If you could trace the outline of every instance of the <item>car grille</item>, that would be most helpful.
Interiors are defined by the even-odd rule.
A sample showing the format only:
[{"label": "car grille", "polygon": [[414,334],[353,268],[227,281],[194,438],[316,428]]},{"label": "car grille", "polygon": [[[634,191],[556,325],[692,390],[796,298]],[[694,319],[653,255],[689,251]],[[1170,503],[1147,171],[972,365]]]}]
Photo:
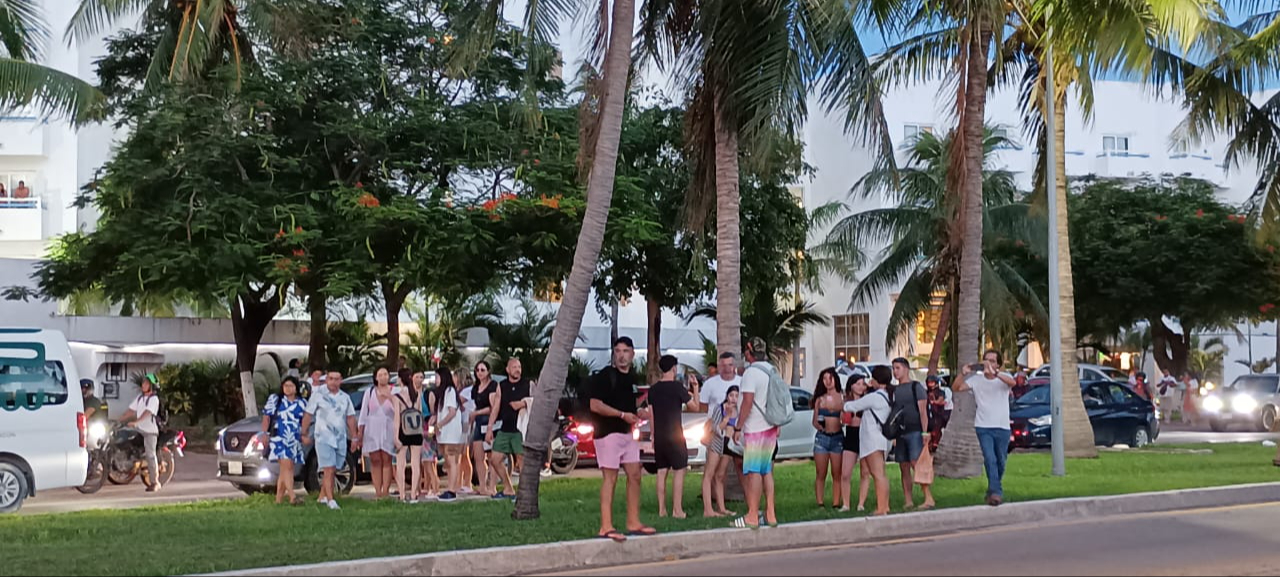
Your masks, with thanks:
[{"label": "car grille", "polygon": [[222,451],[229,453],[242,453],[248,447],[251,440],[258,433],[251,431],[244,432],[229,432],[224,434],[223,441]]}]

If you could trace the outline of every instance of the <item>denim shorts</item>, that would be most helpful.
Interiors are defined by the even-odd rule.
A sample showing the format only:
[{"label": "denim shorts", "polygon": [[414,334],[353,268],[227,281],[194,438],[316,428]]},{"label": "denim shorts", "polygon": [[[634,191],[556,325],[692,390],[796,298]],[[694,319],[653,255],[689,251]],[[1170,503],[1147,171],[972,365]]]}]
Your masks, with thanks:
[{"label": "denim shorts", "polygon": [[814,454],[833,454],[838,455],[843,452],[844,433],[840,432],[833,434],[829,434],[820,431],[816,433],[814,443]]},{"label": "denim shorts", "polygon": [[923,437],[922,433],[917,431],[904,434],[896,440],[895,449],[895,462],[899,463],[914,462],[918,460],[923,450]]},{"label": "denim shorts", "polygon": [[332,447],[325,444],[317,443],[315,447],[318,465],[321,469],[330,468],[342,468],[346,462],[347,456],[347,451],[345,447]]}]

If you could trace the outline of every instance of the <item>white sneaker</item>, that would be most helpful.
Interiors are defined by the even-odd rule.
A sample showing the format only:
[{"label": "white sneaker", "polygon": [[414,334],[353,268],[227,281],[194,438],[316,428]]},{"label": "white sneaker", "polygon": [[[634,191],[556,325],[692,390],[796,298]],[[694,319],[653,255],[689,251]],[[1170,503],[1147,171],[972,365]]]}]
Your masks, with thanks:
[{"label": "white sneaker", "polygon": [[552,477],[553,475],[553,471],[549,468],[545,468],[540,472],[540,476],[544,478]]},{"label": "white sneaker", "polygon": [[328,501],[327,504],[330,510],[340,510],[340,508],[339,504],[335,501]]},{"label": "white sneaker", "polygon": [[326,505],[330,502],[328,499],[324,498],[319,498],[317,502],[317,504],[322,505]]}]

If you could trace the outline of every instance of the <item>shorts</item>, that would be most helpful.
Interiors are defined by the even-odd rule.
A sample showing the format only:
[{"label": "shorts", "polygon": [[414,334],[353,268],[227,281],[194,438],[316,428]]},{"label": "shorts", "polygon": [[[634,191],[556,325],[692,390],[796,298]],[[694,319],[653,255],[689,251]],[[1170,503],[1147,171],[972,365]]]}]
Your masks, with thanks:
[{"label": "shorts", "polygon": [[336,469],[341,468],[346,464],[348,453],[345,447],[339,448],[317,443],[315,447],[318,465],[321,469],[334,468]]},{"label": "shorts", "polygon": [[493,443],[493,451],[501,454],[514,455],[523,455],[524,453],[521,434],[517,432],[496,432]]},{"label": "shorts", "polygon": [[438,450],[437,443],[434,439],[429,439],[424,442],[422,450],[422,460],[425,462],[432,462],[438,460]]},{"label": "shorts", "polygon": [[615,433],[595,440],[595,444],[597,455],[597,464],[600,469],[618,470],[624,464],[640,463],[640,445],[629,433]]},{"label": "shorts", "polygon": [[[489,422],[489,415],[481,415],[476,418],[473,427],[470,441],[471,443],[484,442]],[[486,452],[490,449],[486,447]]]},{"label": "shorts", "polygon": [[829,454],[833,455],[843,453],[844,435],[843,433],[828,434],[820,431],[816,433],[814,441],[814,454]]},{"label": "shorts", "polygon": [[844,451],[856,454],[860,453],[860,427],[846,427],[842,445]]},{"label": "shorts", "polygon": [[464,452],[464,445],[458,444],[441,444],[442,453],[447,457],[461,457]]},{"label": "shorts", "polygon": [[904,434],[897,439],[894,450],[895,462],[900,463],[913,463],[919,459],[924,447],[922,433],[918,432],[910,432]]},{"label": "shorts", "polygon": [[660,443],[654,442],[654,450],[655,464],[657,469],[662,469],[683,470],[688,468],[688,451],[686,446],[673,443],[665,442]]},{"label": "shorts", "polygon": [[760,432],[743,434],[743,475],[753,474],[766,475],[772,474],[773,464],[773,456],[776,454],[779,428],[775,427]]}]

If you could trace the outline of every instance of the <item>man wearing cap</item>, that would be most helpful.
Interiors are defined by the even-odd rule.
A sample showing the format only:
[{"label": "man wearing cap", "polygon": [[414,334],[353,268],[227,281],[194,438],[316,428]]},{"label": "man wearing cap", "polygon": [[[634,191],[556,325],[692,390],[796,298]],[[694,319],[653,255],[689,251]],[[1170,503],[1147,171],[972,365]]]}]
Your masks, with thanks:
[{"label": "man wearing cap", "polygon": [[639,514],[641,494],[640,444],[633,435],[633,428],[651,417],[649,410],[637,408],[637,399],[640,395],[632,365],[634,358],[634,342],[628,337],[620,337],[613,344],[611,365],[593,375],[585,389],[593,419],[598,466],[602,473],[603,480],[600,496],[601,525],[597,537],[623,543],[628,537],[616,529],[612,522],[613,502],[619,468],[624,468],[627,475],[626,500],[627,508],[626,530],[629,535],[654,535],[656,530],[641,523]]},{"label": "man wearing cap", "polygon": [[84,410],[87,422],[91,423],[96,422],[107,422],[109,418],[108,415],[108,405],[99,398],[95,396],[94,391],[95,386],[93,380],[89,379],[82,379],[80,382],[82,391]]},{"label": "man wearing cap", "polygon": [[684,408],[695,412],[699,405],[698,399],[699,391],[696,379],[689,375],[682,383],[677,377],[678,359],[671,355],[663,355],[659,361],[659,368],[662,372],[661,379],[650,388],[648,402],[653,415],[652,429],[652,440],[658,479],[657,490],[660,517],[666,517],[666,480],[670,472],[674,471],[672,517],[683,520],[686,516],[682,506],[684,480],[688,464],[688,453],[681,414]]}]

